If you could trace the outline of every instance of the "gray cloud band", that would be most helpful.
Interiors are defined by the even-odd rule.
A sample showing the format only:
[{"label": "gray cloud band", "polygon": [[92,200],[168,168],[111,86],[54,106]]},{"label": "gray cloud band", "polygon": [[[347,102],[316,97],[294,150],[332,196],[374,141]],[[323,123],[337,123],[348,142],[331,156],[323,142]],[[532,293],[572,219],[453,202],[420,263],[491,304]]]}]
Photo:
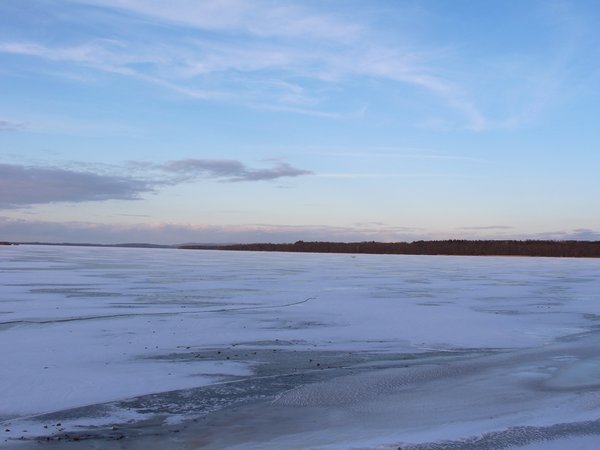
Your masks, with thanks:
[{"label": "gray cloud band", "polygon": [[226,182],[260,181],[311,174],[309,171],[296,168],[286,163],[279,163],[273,167],[262,169],[252,169],[235,160],[188,159],[169,162],[165,164],[147,166],[141,178],[102,174],[48,167],[31,167],[7,164],[0,164],[0,208],[6,209],[44,203],[100,201],[113,199],[130,200],[140,199],[141,194],[153,191],[161,186],[177,184],[208,178]]},{"label": "gray cloud band", "polygon": [[6,208],[17,207],[26,205],[59,202],[70,202],[99,201],[111,199],[137,199],[142,192],[152,191],[152,187],[145,182],[124,177],[103,175],[52,168],[25,167],[16,165],[0,164],[0,207]]},{"label": "gray cloud band", "polygon": [[250,169],[240,162],[236,160],[187,159],[169,162],[160,167],[165,171],[179,174],[188,179],[192,179],[206,177],[217,178],[230,182],[253,181],[271,180],[283,177],[293,177],[312,174],[310,171],[296,168],[286,163],[278,163],[275,167],[263,169]]},{"label": "gray cloud band", "polygon": [[426,232],[414,233],[401,231],[377,234],[378,230],[368,228],[317,226],[288,226],[261,224],[249,224],[237,226],[192,225],[178,224],[108,224],[85,222],[56,222],[32,220],[12,219],[0,216],[0,234],[4,239],[16,242],[32,242],[36,241],[53,242],[104,243],[145,242],[164,244],[203,243],[286,242],[293,242],[301,239],[309,241],[317,240],[362,241],[375,239],[390,241],[409,241],[431,238]]},{"label": "gray cloud band", "polygon": [[20,123],[16,123],[3,120],[0,120],[0,132],[17,131],[22,129],[26,127],[24,125]]}]

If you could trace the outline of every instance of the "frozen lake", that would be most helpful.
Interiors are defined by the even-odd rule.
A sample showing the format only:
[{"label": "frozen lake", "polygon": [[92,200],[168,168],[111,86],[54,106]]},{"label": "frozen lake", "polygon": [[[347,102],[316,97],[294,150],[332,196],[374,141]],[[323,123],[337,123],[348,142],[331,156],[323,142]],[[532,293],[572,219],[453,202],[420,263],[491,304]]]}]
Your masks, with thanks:
[{"label": "frozen lake", "polygon": [[309,448],[496,449],[598,448],[600,444],[600,260],[536,258],[302,254],[70,247],[18,246],[0,248],[0,448],[102,449]]}]

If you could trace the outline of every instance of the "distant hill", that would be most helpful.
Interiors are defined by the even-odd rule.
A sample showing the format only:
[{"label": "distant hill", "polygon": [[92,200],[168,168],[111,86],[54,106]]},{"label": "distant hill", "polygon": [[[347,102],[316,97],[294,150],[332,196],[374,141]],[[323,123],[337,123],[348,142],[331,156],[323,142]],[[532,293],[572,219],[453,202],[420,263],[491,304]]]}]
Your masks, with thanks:
[{"label": "distant hill", "polygon": [[20,242],[20,244],[27,245],[61,246],[91,247],[111,247],[134,248],[177,248],[177,246],[155,244],[143,243],[132,243],[110,244],[81,243],[59,243],[37,242]]},{"label": "distant hill", "polygon": [[296,252],[327,253],[383,254],[481,256],[528,256],[551,257],[581,257],[596,258],[600,257],[600,241],[580,241],[568,240],[562,241],[546,240],[434,240],[426,241],[385,243],[375,241],[346,243],[336,242],[312,242],[298,241],[294,243],[284,244],[259,243],[255,244],[241,244],[217,246],[188,245],[178,246],[183,249],[200,249],[223,250],[253,251]]}]

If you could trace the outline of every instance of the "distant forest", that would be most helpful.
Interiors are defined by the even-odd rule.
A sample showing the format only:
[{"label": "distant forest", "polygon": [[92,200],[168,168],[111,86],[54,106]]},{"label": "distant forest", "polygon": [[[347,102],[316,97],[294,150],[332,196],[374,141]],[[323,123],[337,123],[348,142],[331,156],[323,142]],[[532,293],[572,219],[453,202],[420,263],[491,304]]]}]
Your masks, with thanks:
[{"label": "distant forest", "polygon": [[435,240],[425,241],[386,243],[373,241],[348,243],[334,242],[311,242],[299,241],[288,244],[277,244],[267,243],[224,245],[213,246],[203,245],[185,245],[178,247],[185,249],[196,249],[252,251],[293,252],[329,253],[376,254],[436,255],[491,256],[527,256],[550,257],[585,257],[596,258],[600,257],[600,241],[548,240]]}]

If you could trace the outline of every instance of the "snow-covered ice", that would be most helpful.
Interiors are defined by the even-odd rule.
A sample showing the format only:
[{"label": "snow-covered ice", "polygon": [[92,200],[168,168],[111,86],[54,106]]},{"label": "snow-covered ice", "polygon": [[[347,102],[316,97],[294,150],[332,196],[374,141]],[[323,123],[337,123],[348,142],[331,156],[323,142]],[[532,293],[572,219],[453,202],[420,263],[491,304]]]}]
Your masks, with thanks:
[{"label": "snow-covered ice", "polygon": [[566,448],[570,442],[582,449],[600,446],[600,260],[582,259],[303,254],[38,246],[1,247],[0,253],[0,447],[36,448],[43,439],[51,438],[45,445],[76,449],[84,439],[88,448],[394,448]]}]

